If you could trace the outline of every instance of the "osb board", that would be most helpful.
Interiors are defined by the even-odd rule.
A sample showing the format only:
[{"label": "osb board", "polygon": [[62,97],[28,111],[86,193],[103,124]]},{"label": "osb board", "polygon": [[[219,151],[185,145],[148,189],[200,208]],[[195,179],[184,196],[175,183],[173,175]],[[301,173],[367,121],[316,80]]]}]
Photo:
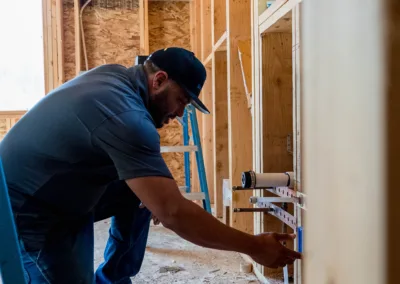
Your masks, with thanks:
[{"label": "osb board", "polygon": [[[139,15],[139,11],[135,1],[96,1],[95,5],[90,5],[85,8],[83,15],[83,24],[89,69],[103,64],[114,63],[121,64],[125,66],[132,66],[136,56],[139,52],[140,42]],[[64,59],[65,63],[65,79],[69,80],[75,77],[75,49],[74,12],[73,1],[64,1],[64,43],[65,54]],[[85,68],[84,56],[82,54],[82,67]]]},{"label": "osb board", "polygon": [[[167,47],[176,46],[190,49],[190,2],[167,2],[149,1],[148,14],[149,12],[149,46],[150,52]],[[183,136],[182,127],[176,120],[159,131],[161,139],[161,145],[165,146],[178,145],[183,145]],[[179,185],[184,185],[184,157],[183,153],[165,153],[163,156],[174,177],[177,181]],[[191,163],[196,162],[191,154]]]},{"label": "osb board", "polygon": [[135,58],[139,53],[140,43],[139,13],[138,9],[106,9],[95,6],[86,8],[84,13],[83,22],[89,69],[104,64],[120,64],[126,66],[133,66]]},{"label": "osb board", "polygon": [[64,1],[63,7],[64,35],[64,64],[65,82],[75,77],[75,47],[74,16],[74,12],[73,1]]},{"label": "osb board", "polygon": [[148,10],[149,16],[149,41],[150,53],[152,51],[170,46],[177,46],[189,49],[191,48],[190,41],[190,2],[178,2],[150,1]]}]

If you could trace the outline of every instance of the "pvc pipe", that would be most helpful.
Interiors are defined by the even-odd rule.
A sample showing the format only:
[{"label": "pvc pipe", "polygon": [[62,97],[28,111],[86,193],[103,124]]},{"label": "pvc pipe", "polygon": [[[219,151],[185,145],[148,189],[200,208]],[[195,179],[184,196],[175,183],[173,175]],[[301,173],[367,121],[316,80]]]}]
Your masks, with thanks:
[{"label": "pvc pipe", "polygon": [[258,188],[281,187],[286,187],[293,188],[294,178],[293,172],[277,173],[257,173],[257,175],[254,171],[242,172],[242,187],[247,188]]}]

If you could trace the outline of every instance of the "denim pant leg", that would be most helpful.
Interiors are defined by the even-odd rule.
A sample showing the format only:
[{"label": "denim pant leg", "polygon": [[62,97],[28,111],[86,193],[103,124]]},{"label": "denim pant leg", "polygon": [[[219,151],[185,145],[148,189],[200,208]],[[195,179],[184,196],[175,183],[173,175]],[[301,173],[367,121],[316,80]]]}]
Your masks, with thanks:
[{"label": "denim pant leg", "polygon": [[48,240],[43,248],[37,251],[27,251],[22,240],[20,240],[20,248],[24,269],[26,282],[29,284],[68,284],[72,283],[89,284],[94,284],[93,244],[93,217],[92,215],[77,221],[80,225],[71,226],[71,232],[61,238],[56,238]]},{"label": "denim pant leg", "polygon": [[111,184],[95,209],[96,221],[112,216],[111,225],[109,232],[109,236],[104,254],[104,261],[98,268],[95,275],[96,283],[103,284],[107,283],[120,284],[131,283],[130,277],[135,276],[140,270],[143,260],[145,252],[151,217],[151,213],[145,208],[139,208],[140,201],[129,188],[124,181],[119,181]]}]

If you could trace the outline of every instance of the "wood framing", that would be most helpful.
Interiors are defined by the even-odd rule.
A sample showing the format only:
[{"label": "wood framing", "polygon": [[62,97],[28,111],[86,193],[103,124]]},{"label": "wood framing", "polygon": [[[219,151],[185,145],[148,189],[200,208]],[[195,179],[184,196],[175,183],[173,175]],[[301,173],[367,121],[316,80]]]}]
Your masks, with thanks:
[{"label": "wood framing", "polygon": [[[202,138],[203,155],[206,173],[209,194],[211,205],[215,204],[215,192],[216,194],[214,179],[215,172],[214,171],[214,154],[215,150],[214,145],[214,130],[213,119],[214,113],[212,113],[207,115],[201,114],[202,122]],[[211,64],[210,66],[206,66],[207,76],[206,82],[203,87],[202,96],[202,100],[206,106],[207,106],[211,109],[215,103],[213,89],[213,80]],[[218,213],[220,215],[221,212],[219,210]]]},{"label": "wood framing", "polygon": [[[276,0],[268,9],[265,1],[261,0],[252,4],[252,80],[253,148],[253,170],[257,172],[277,172],[294,171],[296,181],[295,190],[300,190],[300,85],[300,54],[299,15],[298,6],[301,1],[297,0]],[[282,222],[268,214],[255,213],[254,220],[254,233],[256,234],[268,231],[282,232]],[[257,264],[253,264],[257,275],[263,275],[262,281],[277,280],[283,278],[283,271],[265,268]],[[296,284],[301,283],[302,279],[301,272],[301,263],[297,260],[294,267],[289,267],[289,275],[294,277]],[[301,210],[289,204],[288,212],[295,215],[297,223],[301,226]],[[255,190],[253,194],[257,196],[270,196],[272,193]],[[296,242],[286,244],[291,248],[297,249]]]},{"label": "wood framing", "polygon": [[[239,41],[245,41],[250,39],[251,30],[250,21],[250,15],[251,1],[240,1],[228,0],[226,9],[227,23],[227,67],[228,73],[227,77],[228,91],[228,122],[229,168],[229,177],[231,186],[241,185],[241,174],[252,167],[252,129],[251,114],[247,106],[247,101],[244,88],[241,71],[238,50]],[[233,209],[238,207],[245,208],[251,207],[249,202],[252,192],[248,191],[239,192],[235,191],[233,195],[231,210],[231,226],[248,233],[253,233],[253,213],[241,214],[237,214],[233,213]]]},{"label": "wood framing", "polygon": [[82,41],[80,25],[80,10],[81,6],[80,4],[80,0],[74,0],[74,23],[75,43],[75,75],[79,75],[79,74],[82,70],[82,48],[81,41]]},{"label": "wood framing", "polygon": [[27,111],[0,111],[0,142],[3,138],[18,121],[26,112]]},{"label": "wood framing", "polygon": [[148,0],[140,0],[139,2],[139,6],[140,34],[140,53],[143,55],[148,55],[149,53],[149,36],[148,15]]},{"label": "wood framing", "polygon": [[[301,18],[301,9],[302,3],[300,3],[292,9],[292,54],[293,76],[293,130],[292,138],[293,144],[292,148],[293,158],[293,167],[295,183],[294,187],[296,191],[303,192],[303,188],[301,186],[301,141],[301,126],[302,122],[301,117],[301,54],[301,46],[300,44],[301,40],[300,28]],[[303,267],[302,266],[302,260],[299,260],[294,263],[294,279],[297,284],[301,284],[303,279],[302,274]],[[303,217],[303,210],[298,207],[294,207],[294,215],[297,221],[298,227],[303,227],[302,215]],[[294,242],[294,249],[298,250],[297,242]]]},{"label": "wood framing", "polygon": [[[251,91],[251,74],[250,65],[251,59],[250,42],[251,38],[250,33],[251,29],[250,20],[251,0],[240,1],[194,0],[191,7],[197,10],[190,13],[197,18],[190,20],[196,22],[197,27],[194,37],[193,44],[196,49],[195,51],[211,75],[204,87],[201,95],[202,99],[208,102],[213,102],[211,107],[213,123],[210,129],[207,117],[202,115],[199,121],[203,130],[201,134],[203,145],[207,151],[209,141],[212,141],[213,157],[211,158],[206,154],[205,161],[208,180],[212,180],[213,184],[209,188],[213,195],[214,211],[217,217],[225,216],[232,226],[240,230],[253,234],[253,220],[252,213],[238,214],[232,212],[234,207],[251,207],[248,199],[253,192],[233,192],[232,203],[229,207],[229,217],[223,206],[222,200],[223,180],[229,180],[230,186],[241,185],[241,173],[252,168],[252,139],[251,112],[248,108],[247,94],[246,89]],[[193,185],[196,185],[195,172],[193,172]],[[211,160],[212,173],[207,170]],[[210,89],[212,99],[208,98]],[[242,78],[247,78],[246,85]],[[243,58],[243,66],[239,60]]]},{"label": "wood framing", "polygon": [[48,0],[42,0],[43,16],[43,44],[45,88],[45,92],[47,93],[64,82],[64,47],[63,43],[64,39],[63,22],[63,5],[61,0],[54,1]]},{"label": "wood framing", "polygon": [[[223,180],[229,178],[229,167],[228,144],[228,118],[227,95],[227,53],[223,51],[214,53],[212,69],[213,85],[213,95],[214,101],[213,108],[214,120],[213,118],[214,156],[214,195],[215,213],[217,217],[223,217]],[[229,215],[227,220],[229,221]]]}]

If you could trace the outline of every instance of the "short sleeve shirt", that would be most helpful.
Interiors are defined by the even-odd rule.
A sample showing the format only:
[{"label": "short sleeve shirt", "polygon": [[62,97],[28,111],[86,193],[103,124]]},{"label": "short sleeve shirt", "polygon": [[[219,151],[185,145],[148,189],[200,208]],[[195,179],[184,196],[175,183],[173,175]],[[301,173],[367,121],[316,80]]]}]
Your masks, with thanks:
[{"label": "short sleeve shirt", "polygon": [[87,213],[92,210],[110,182],[148,176],[158,176],[173,178],[160,153],[160,137],[148,109],[148,99],[147,80],[142,66],[126,67],[113,64],[100,66],[88,71],[53,90],[24,115],[0,143],[0,156],[4,167],[11,203],[15,214],[26,224],[34,216],[42,222],[51,222],[53,218],[73,218]]}]

